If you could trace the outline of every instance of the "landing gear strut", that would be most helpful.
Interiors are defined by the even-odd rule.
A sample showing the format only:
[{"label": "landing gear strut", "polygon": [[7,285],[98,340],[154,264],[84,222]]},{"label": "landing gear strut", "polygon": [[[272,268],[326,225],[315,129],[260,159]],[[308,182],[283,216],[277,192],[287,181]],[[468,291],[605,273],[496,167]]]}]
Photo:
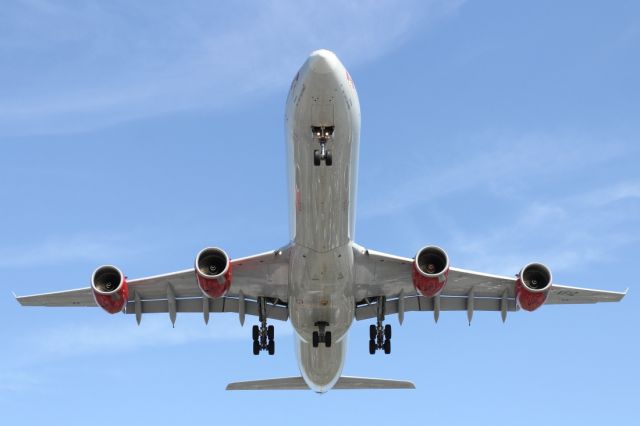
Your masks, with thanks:
[{"label": "landing gear strut", "polygon": [[383,325],[385,317],[385,313],[386,297],[378,297],[377,304],[377,321],[375,325],[371,323],[370,328],[369,353],[373,355],[378,350],[383,349],[385,354],[390,354],[391,350],[391,338],[392,332],[390,324]]},{"label": "landing gear strut", "polygon": [[265,350],[267,351],[269,355],[274,355],[275,351],[274,333],[275,334],[274,325],[267,325],[266,306],[265,298],[258,298],[259,308],[259,316],[260,326],[256,325],[252,326],[253,350],[253,355],[259,355],[260,351]]},{"label": "landing gear strut", "polygon": [[322,321],[317,321],[314,325],[318,327],[320,331],[314,331],[312,335],[312,344],[315,349],[319,346],[319,343],[323,343],[327,348],[331,347],[332,340],[332,336],[330,331],[326,331],[326,327],[329,325],[328,322]]}]

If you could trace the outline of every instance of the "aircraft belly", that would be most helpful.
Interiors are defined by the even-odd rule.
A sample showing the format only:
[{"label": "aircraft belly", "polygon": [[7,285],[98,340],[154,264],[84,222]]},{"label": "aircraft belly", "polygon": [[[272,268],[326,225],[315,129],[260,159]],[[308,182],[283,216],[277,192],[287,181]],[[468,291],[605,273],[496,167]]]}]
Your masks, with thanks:
[{"label": "aircraft belly", "polygon": [[343,246],[326,253],[319,253],[301,246],[293,246],[290,261],[290,278],[289,313],[292,324],[298,335],[304,342],[310,342],[314,331],[318,330],[316,323],[322,321],[328,323],[327,331],[331,331],[333,341],[339,341],[347,332],[353,320],[355,312],[355,303],[353,291],[354,275],[353,251],[350,244]]},{"label": "aircraft belly", "polygon": [[296,339],[296,353],[299,363],[301,374],[308,386],[313,390],[317,392],[325,392],[329,390],[333,387],[340,377],[343,369],[345,359],[347,339],[345,338],[339,342],[335,342],[330,348],[323,347],[313,348],[311,343]]}]

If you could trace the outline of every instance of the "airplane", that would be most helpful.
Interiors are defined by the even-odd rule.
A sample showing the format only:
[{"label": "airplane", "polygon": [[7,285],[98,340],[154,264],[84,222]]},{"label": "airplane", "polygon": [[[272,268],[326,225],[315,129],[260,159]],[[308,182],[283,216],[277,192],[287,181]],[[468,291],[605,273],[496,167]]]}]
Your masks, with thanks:
[{"label": "airplane", "polygon": [[252,328],[253,354],[275,354],[275,330],[268,320],[291,321],[300,376],[230,383],[227,390],[309,389],[321,393],[334,389],[407,389],[416,387],[411,381],[342,376],[346,353],[348,332],[354,321],[371,320],[368,347],[370,354],[391,352],[392,328],[385,321],[388,315],[396,315],[401,325],[406,311],[432,312],[436,323],[442,311],[466,311],[469,324],[475,311],[497,311],[505,322],[508,312],[520,310],[534,311],[544,304],[579,304],[620,301],[627,293],[572,287],[553,283],[551,270],[543,263],[529,262],[513,277],[494,275],[452,267],[445,249],[432,245],[421,247],[413,258],[393,255],[363,247],[354,242],[356,189],[361,117],[358,97],[353,79],[334,52],[318,50],[311,53],[293,79],[288,95],[285,114],[289,204],[290,242],[283,247],[247,257],[233,259],[220,247],[207,247],[197,253],[193,268],[165,274],[128,280],[121,270],[111,265],[100,266],[92,273],[89,287],[65,291],[16,297],[23,306],[75,306],[98,307],[111,314],[122,312],[134,315],[139,325],[143,314],[168,313],[173,325],[179,312],[201,313],[206,324],[211,313],[226,312],[236,313],[242,326],[247,315],[258,317]]}]

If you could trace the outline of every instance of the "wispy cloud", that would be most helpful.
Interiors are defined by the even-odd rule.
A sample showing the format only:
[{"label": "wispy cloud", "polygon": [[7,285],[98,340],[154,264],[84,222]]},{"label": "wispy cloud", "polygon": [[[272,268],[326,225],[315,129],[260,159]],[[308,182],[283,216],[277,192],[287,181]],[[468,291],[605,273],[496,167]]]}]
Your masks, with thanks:
[{"label": "wispy cloud", "polygon": [[[524,188],[535,182],[549,181],[555,176],[576,168],[582,168],[606,162],[622,154],[622,145],[613,143],[608,145],[606,151],[584,149],[590,142],[576,137],[539,134],[514,137],[501,137],[497,139],[486,136],[478,137],[468,143],[469,148],[463,157],[437,161],[425,160],[428,167],[415,167],[416,174],[400,185],[392,180],[388,181],[389,189],[379,188],[385,195],[385,203],[380,203],[378,197],[364,200],[361,215],[366,218],[396,214],[421,204],[433,202],[444,197],[476,189],[493,193],[517,195]],[[474,152],[474,147],[483,146],[482,150]],[[576,149],[580,149],[580,155],[576,156]]]},{"label": "wispy cloud", "polygon": [[[3,364],[0,368],[0,393],[27,390],[37,387],[39,381],[38,377],[30,373],[34,368],[74,357],[82,357],[94,354],[110,354],[131,352],[151,348],[184,345],[201,342],[235,339],[248,339],[250,335],[249,327],[240,327],[237,316],[227,314],[223,315],[212,315],[209,325],[205,326],[195,315],[179,315],[176,327],[172,328],[169,319],[158,315],[144,317],[140,326],[136,326],[132,316],[126,316],[131,322],[128,326],[119,320],[88,324],[67,323],[18,338],[13,346],[5,350]],[[293,330],[289,323],[279,323],[277,328],[278,336],[284,337],[293,335]]]},{"label": "wispy cloud", "polygon": [[640,199],[640,181],[629,181],[625,182],[621,182],[608,187],[600,188],[577,197],[577,201],[583,202],[592,206],[605,206],[609,204],[621,201],[637,199]]},{"label": "wispy cloud", "polygon": [[[530,135],[523,137],[510,137],[508,143],[495,138],[491,143],[470,143],[468,153],[460,162],[442,161],[430,164],[428,169],[420,170],[404,184],[393,180],[383,183],[393,188],[380,187],[375,199],[364,200],[361,215],[367,221],[379,221],[394,217],[402,217],[406,223],[397,231],[416,248],[424,244],[424,233],[437,225],[441,240],[437,242],[448,248],[455,266],[509,275],[515,273],[528,261],[543,261],[555,271],[565,271],[591,264],[603,266],[615,262],[615,254],[640,244],[640,235],[631,231],[640,225],[638,212],[640,196],[640,181],[624,174],[616,178],[610,171],[637,155],[637,149],[622,143],[593,141],[589,138],[551,135]],[[419,225],[411,221],[416,215],[421,217]],[[379,203],[380,193],[384,193],[385,203]],[[473,150],[480,145],[483,150]]]},{"label": "wispy cloud", "polygon": [[69,262],[83,260],[97,262],[112,258],[119,258],[126,255],[138,254],[140,249],[128,244],[130,238],[110,233],[95,233],[93,234],[78,234],[66,236],[51,236],[32,244],[6,245],[0,247],[0,268],[9,268],[32,267],[36,265],[49,266]]},{"label": "wispy cloud", "polygon": [[309,52],[321,47],[333,49],[352,67],[375,58],[402,42],[415,30],[453,12],[463,3],[459,0],[407,1],[412,7],[391,0],[351,2],[330,1],[321,3],[308,1],[254,2],[230,8],[216,3],[202,1],[147,3],[85,1],[80,5],[63,5],[32,0],[19,2],[4,8],[0,21],[0,56],[12,59],[11,66],[0,69],[3,97],[0,101],[0,134],[78,130],[143,116],[196,107],[216,107],[229,105],[249,94],[263,93],[286,86],[297,68]]},{"label": "wispy cloud", "polygon": [[4,392],[12,393],[34,388],[40,384],[40,380],[35,376],[26,372],[14,370],[4,371],[0,370],[0,394]]},{"label": "wispy cloud", "polygon": [[[133,316],[127,316],[131,323],[130,327],[121,322],[109,325],[105,323],[85,325],[77,324],[67,324],[60,327],[46,329],[36,334],[25,337],[22,341],[22,346],[30,349],[37,359],[65,358],[73,356],[82,356],[95,353],[115,353],[131,351],[149,347],[182,345],[200,341],[234,339],[248,339],[250,335],[249,327],[241,327],[236,316],[228,314],[222,315],[212,314],[210,322],[206,327],[200,316],[192,315],[179,315],[174,329],[166,315],[144,316],[140,326],[136,326]],[[278,336],[288,336],[292,334],[292,328],[284,323],[278,325]]]},{"label": "wispy cloud", "polygon": [[520,215],[499,225],[477,230],[474,232],[454,230],[451,243],[458,255],[458,260],[464,267],[505,274],[514,274],[528,261],[541,261],[546,263],[556,271],[567,271],[590,263],[601,267],[615,260],[612,256],[622,248],[637,245],[640,241],[640,236],[619,230],[633,225],[633,219],[624,216],[617,216],[609,211],[590,210],[587,204],[573,200],[552,199],[546,204],[540,204],[528,210],[520,211]]}]

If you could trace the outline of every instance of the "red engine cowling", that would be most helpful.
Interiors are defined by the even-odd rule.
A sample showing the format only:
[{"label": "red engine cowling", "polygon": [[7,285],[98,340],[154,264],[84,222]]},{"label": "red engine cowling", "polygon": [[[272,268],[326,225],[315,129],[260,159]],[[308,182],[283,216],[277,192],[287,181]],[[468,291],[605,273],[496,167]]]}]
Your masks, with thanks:
[{"label": "red engine cowling", "polygon": [[546,301],[552,282],[552,274],[548,267],[539,263],[530,263],[524,267],[518,275],[515,288],[516,299],[519,306],[523,309],[529,311],[533,311],[539,308]]},{"label": "red engine cowling", "polygon": [[128,299],[128,288],[126,278],[119,269],[114,266],[108,265],[97,268],[93,273],[91,279],[91,285],[94,298],[97,304],[109,313],[114,314],[122,311]]},{"label": "red engine cowling", "polygon": [[227,254],[222,250],[218,248],[210,248],[204,249],[197,254],[195,261],[195,272],[199,287],[206,297],[217,298],[224,296],[230,287],[232,278],[232,269],[230,260]]},{"label": "red engine cowling", "polygon": [[449,260],[445,251],[439,247],[433,246],[428,246],[421,249],[417,254],[414,261],[412,277],[414,286],[419,293],[424,296],[432,297],[440,293],[444,287],[447,281],[449,270]]}]

